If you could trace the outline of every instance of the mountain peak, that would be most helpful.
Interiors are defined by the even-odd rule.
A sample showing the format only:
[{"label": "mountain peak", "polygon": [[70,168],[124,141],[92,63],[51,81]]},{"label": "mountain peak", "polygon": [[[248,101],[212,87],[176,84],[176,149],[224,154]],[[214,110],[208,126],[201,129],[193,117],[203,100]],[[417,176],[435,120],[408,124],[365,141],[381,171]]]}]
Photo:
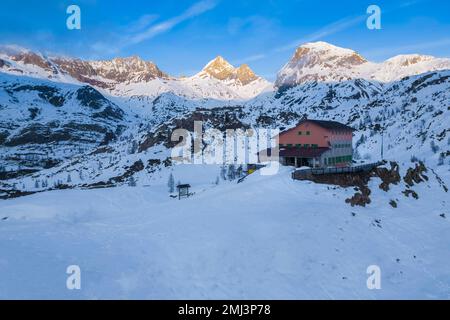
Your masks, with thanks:
[{"label": "mountain peak", "polygon": [[321,41],[319,42],[313,42],[304,44],[297,48],[293,57],[291,61],[297,61],[303,59],[308,60],[308,59],[313,61],[309,61],[315,63],[323,61],[333,62],[338,64],[349,65],[356,65],[361,64],[367,62],[363,57],[353,50],[339,47],[333,45],[326,42]]},{"label": "mountain peak", "polygon": [[408,54],[404,55],[398,55],[386,60],[386,63],[397,64],[398,64],[404,67],[417,64],[423,62],[435,60],[436,58],[432,56],[427,55],[411,54]]},{"label": "mountain peak", "polygon": [[33,65],[43,69],[51,73],[55,71],[51,63],[45,56],[38,52],[33,52],[29,50],[18,47],[7,47],[3,52],[8,55],[11,60],[16,62],[20,62],[26,65]]},{"label": "mountain peak", "polygon": [[217,56],[207,64],[207,66],[211,64],[224,65],[231,65],[223,56],[219,55]]},{"label": "mountain peak", "polygon": [[236,70],[236,79],[240,81],[243,85],[245,85],[259,78],[247,64],[243,64],[238,68]]},{"label": "mountain peak", "polygon": [[136,55],[132,55],[134,56],[124,57],[118,57],[111,60],[114,62],[144,62],[144,60],[140,57]]},{"label": "mountain peak", "polygon": [[326,42],[313,42],[304,44],[297,48],[292,58],[283,68],[278,75],[276,86],[279,87],[293,86],[302,83],[312,81],[340,81],[352,79],[358,71],[356,70],[362,65],[369,62],[356,52],[352,50],[335,46]]},{"label": "mountain peak", "polygon": [[220,80],[234,80],[238,81],[243,85],[249,84],[251,82],[259,78],[251,69],[247,64],[243,64],[237,68],[236,68],[221,56],[219,55],[213,60],[208,63],[202,71],[201,74],[206,74],[213,78]]},{"label": "mountain peak", "polygon": [[339,47],[327,42],[323,41],[319,41],[315,42],[311,42],[305,43],[302,45],[300,47],[320,49],[336,49],[340,50],[342,49],[346,50],[346,49]]},{"label": "mountain peak", "polygon": [[387,82],[409,76],[437,70],[444,70],[450,68],[450,59],[436,58],[431,56],[415,54],[403,55],[399,55],[380,63],[369,62],[354,50],[338,47],[325,42],[305,43],[297,48],[291,60],[279,71],[275,86],[279,88],[289,88],[307,82],[340,82],[355,79],[359,79],[374,80],[383,82]]},{"label": "mountain peak", "polygon": [[212,77],[217,79],[220,80],[224,80],[228,79],[232,75],[235,70],[235,68],[227,61],[221,56],[217,56],[217,57],[208,63],[203,70],[206,73]]}]

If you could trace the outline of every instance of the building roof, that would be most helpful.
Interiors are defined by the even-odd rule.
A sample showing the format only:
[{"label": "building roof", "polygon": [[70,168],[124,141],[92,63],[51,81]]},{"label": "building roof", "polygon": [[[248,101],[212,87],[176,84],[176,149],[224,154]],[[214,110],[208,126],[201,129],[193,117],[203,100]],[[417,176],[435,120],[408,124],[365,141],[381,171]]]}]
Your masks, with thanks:
[{"label": "building roof", "polygon": [[322,154],[330,149],[325,147],[315,148],[301,148],[294,147],[290,148],[284,148],[280,149],[279,156],[284,157],[292,157],[309,158],[318,157],[322,155]]},{"label": "building roof", "polygon": [[307,119],[301,119],[303,120],[299,121],[295,127],[291,128],[280,133],[281,134],[285,133],[289,131],[293,130],[301,124],[306,122],[310,122],[315,124],[323,128],[330,130],[339,130],[352,131],[356,131],[356,129],[336,121],[319,120]]},{"label": "building roof", "polygon": [[305,120],[300,121],[299,124],[303,123],[304,122],[308,122],[308,121],[316,124],[324,128],[334,130],[344,130],[355,131],[356,129],[336,121],[316,120],[305,119]]}]

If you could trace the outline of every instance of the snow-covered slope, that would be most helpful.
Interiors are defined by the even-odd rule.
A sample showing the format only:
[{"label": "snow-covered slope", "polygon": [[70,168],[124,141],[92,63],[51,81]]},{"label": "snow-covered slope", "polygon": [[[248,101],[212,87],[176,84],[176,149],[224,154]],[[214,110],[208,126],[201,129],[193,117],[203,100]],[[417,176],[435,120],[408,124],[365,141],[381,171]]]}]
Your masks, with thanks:
[{"label": "snow-covered slope", "polygon": [[62,162],[71,160],[73,156],[83,153],[87,153],[100,146],[105,146],[117,139],[130,123],[130,118],[123,108],[112,102],[92,87],[57,83],[51,81],[19,76],[0,74],[0,148],[1,152],[0,161],[0,170],[2,174],[2,180],[6,177],[17,177],[47,168],[53,167]]},{"label": "snow-covered slope", "polygon": [[[209,166],[195,166],[185,170],[174,168],[174,178],[193,183],[195,196],[181,201],[167,197],[166,177],[148,187],[122,187],[110,189],[56,191],[0,202],[0,241],[2,245],[0,264],[0,298],[67,299],[449,299],[450,295],[448,263],[449,259],[450,223],[441,214],[448,211],[449,203],[444,190],[434,189],[436,181],[432,174],[429,181],[414,188],[421,197],[417,200],[403,196],[403,182],[388,193],[378,189],[379,180],[373,180],[370,185],[374,201],[369,208],[352,208],[343,201],[354,192],[351,188],[345,189],[292,180],[288,168],[273,176],[253,175],[240,184],[221,181],[218,186],[206,178],[219,174],[219,169]],[[81,290],[67,290],[65,284],[68,276],[65,272],[69,265],[78,265],[81,270]],[[381,290],[368,290],[367,285],[367,268],[374,264],[381,268]],[[389,207],[389,200],[399,198],[398,208]]]},{"label": "snow-covered slope", "polygon": [[[198,89],[200,95],[208,96],[208,92],[215,91],[214,86],[220,88],[220,84],[228,88],[232,92],[240,99],[245,99],[247,100],[260,94],[272,90],[272,85],[264,79],[258,76],[250,69],[248,65],[244,64],[236,68],[220,56],[219,56],[207,64],[202,71],[187,80],[187,82],[192,82],[192,86]],[[208,84],[213,84],[209,86]],[[210,96],[214,97],[215,95]]]},{"label": "snow-covered slope", "polygon": [[[237,69],[218,57],[193,77],[176,79],[159,72],[156,65],[133,58],[97,63],[67,60],[67,67],[51,58],[21,50],[19,58],[5,53],[0,59],[0,197],[9,199],[0,201],[0,242],[4,244],[0,261],[0,297],[9,298],[368,298],[449,298],[448,207],[448,187],[450,183],[450,73],[447,60],[421,56],[400,56],[381,64],[371,63],[352,51],[318,43],[303,46],[281,72],[276,92],[264,89],[267,84],[244,65]],[[203,121],[205,127],[221,130],[252,127],[285,129],[294,126],[306,113],[309,118],[336,120],[355,127],[354,158],[358,163],[379,161],[382,144],[385,159],[398,163],[402,178],[387,191],[381,191],[379,177],[369,180],[372,202],[365,207],[352,207],[344,201],[355,193],[355,189],[292,181],[289,168],[281,168],[277,175],[265,177],[255,173],[239,184],[223,172],[232,168],[201,165],[174,165],[170,158],[173,145],[170,136],[174,129],[183,128],[192,131],[194,121]],[[169,197],[167,182],[171,173],[175,181],[192,184],[193,197],[181,202]],[[83,291],[65,290],[66,267],[77,263],[82,269]],[[368,291],[366,268],[374,263],[382,269],[382,291]],[[421,160],[427,171],[420,183],[408,185],[405,174]],[[28,197],[10,198],[38,192]]]},{"label": "snow-covered slope", "polygon": [[306,43],[299,47],[291,59],[279,72],[275,85],[279,88],[290,87],[307,82],[319,81],[324,82],[334,82],[345,81],[353,79],[359,79],[372,80],[382,82],[389,82],[399,80],[404,77],[415,75],[431,71],[450,69],[450,59],[443,59],[420,55],[402,55],[394,57],[382,63],[377,63],[369,62],[355,51],[338,47],[325,42]]},{"label": "snow-covered slope", "polygon": [[408,76],[416,75],[432,71],[443,70],[450,70],[450,59],[444,58],[437,58],[430,56],[414,54],[409,55],[399,55],[387,60],[384,62],[378,65],[375,72],[371,75],[372,79],[378,80],[384,82],[389,82],[401,79]]}]

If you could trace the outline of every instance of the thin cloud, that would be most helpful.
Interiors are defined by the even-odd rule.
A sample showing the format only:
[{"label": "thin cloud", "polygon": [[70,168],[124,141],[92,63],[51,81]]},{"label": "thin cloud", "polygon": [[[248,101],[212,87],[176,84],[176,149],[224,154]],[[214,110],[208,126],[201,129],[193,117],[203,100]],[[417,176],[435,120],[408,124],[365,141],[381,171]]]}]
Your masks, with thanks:
[{"label": "thin cloud", "polygon": [[145,14],[135,21],[126,26],[124,31],[128,34],[140,32],[147,28],[154,22],[158,19],[158,15],[152,14]]},{"label": "thin cloud", "polygon": [[272,54],[291,50],[296,48],[303,43],[311,42],[323,39],[324,37],[332,35],[347,29],[365,20],[367,16],[359,16],[355,17],[350,17],[336,21],[300,39],[298,39],[290,43],[274,49],[268,54],[261,53],[250,56],[239,60],[241,63],[250,62],[261,60],[266,58]]},{"label": "thin cloud", "polygon": [[287,45],[274,49],[274,52],[281,52],[291,50],[298,47],[299,45],[303,43],[316,41],[324,38],[324,37],[332,35],[347,29],[365,20],[367,16],[356,16],[358,17],[345,18],[332,23],[321,29],[315,32],[300,39],[294,41]]},{"label": "thin cloud", "polygon": [[259,15],[254,15],[246,17],[232,17],[228,20],[228,24],[227,29],[229,35],[234,36],[238,35],[243,32],[247,34],[251,33],[260,34],[262,33],[267,34],[273,31],[276,27],[276,20]]},{"label": "thin cloud", "polygon": [[[317,41],[321,40],[325,37],[338,33],[358,24],[366,20],[368,15],[359,15],[361,16],[348,17],[334,22],[304,37],[296,40],[288,44],[274,49],[268,54],[256,54],[246,58],[241,59],[241,61],[253,61],[260,60],[266,58],[272,54],[291,50],[296,48],[300,45],[304,43]],[[411,1],[406,1],[395,7],[391,9],[384,10],[383,12],[389,12],[397,10],[401,8],[409,7],[417,4],[423,2],[423,0],[409,0]]]},{"label": "thin cloud", "polygon": [[423,0],[412,0],[410,1],[404,2],[399,5],[399,8],[403,8],[415,5],[416,4],[423,2]]},{"label": "thin cloud", "polygon": [[427,42],[400,46],[393,48],[386,49],[372,50],[366,54],[374,59],[376,57],[385,59],[385,58],[400,54],[415,53],[425,50],[442,47],[449,46],[450,44],[450,38],[443,38],[438,40]]},{"label": "thin cloud", "polygon": [[184,12],[179,15],[167,20],[154,25],[144,31],[134,35],[128,40],[128,44],[137,44],[150,39],[162,33],[169,31],[176,26],[181,23],[204,13],[213,9],[218,5],[218,1],[214,0],[204,0],[196,3],[190,7]]},{"label": "thin cloud", "polygon": [[256,55],[248,56],[248,57],[235,61],[233,61],[234,66],[235,65],[238,65],[251,62],[256,61],[263,59],[268,55],[264,54],[258,54]]},{"label": "thin cloud", "polygon": [[[106,54],[111,55],[117,55],[126,47],[138,44],[150,39],[158,35],[169,31],[179,24],[202,14],[215,8],[218,4],[220,0],[202,0],[195,3],[179,15],[158,23],[151,25],[159,16],[152,14],[147,14],[142,16],[138,19],[123,27],[110,36],[108,41],[103,40],[93,43],[90,47],[93,52],[93,56]],[[115,45],[111,46],[112,41]]]}]

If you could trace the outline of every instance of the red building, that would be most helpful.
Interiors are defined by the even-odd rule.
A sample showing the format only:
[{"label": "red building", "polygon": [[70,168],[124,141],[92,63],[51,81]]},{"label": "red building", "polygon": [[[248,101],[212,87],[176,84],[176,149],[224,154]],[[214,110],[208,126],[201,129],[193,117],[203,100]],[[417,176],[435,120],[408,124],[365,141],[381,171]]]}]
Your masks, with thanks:
[{"label": "red building", "polygon": [[353,133],[354,129],[341,123],[334,121],[328,121],[304,119],[299,122],[295,127],[280,133],[279,136],[280,160],[282,164],[286,165],[299,167],[303,166],[316,167],[325,167],[346,166],[351,164],[353,151],[352,144]]}]

